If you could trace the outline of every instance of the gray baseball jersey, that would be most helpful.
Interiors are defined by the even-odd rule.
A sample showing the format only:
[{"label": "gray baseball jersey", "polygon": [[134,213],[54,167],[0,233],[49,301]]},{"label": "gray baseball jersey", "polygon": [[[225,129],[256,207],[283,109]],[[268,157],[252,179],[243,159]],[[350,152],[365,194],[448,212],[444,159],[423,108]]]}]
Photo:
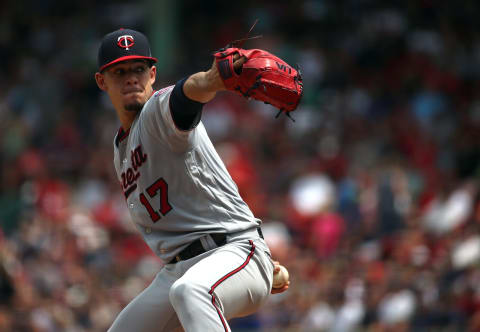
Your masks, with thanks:
[{"label": "gray baseball jersey", "polygon": [[255,217],[240,196],[236,185],[227,171],[225,166],[215,150],[202,123],[192,130],[184,131],[176,128],[169,108],[169,99],[173,86],[154,93],[132,124],[127,133],[119,131],[115,139],[114,148],[114,165],[125,196],[132,219],[148,245],[164,262],[168,262],[190,243],[206,234],[217,233],[235,233],[258,227],[261,221]]}]

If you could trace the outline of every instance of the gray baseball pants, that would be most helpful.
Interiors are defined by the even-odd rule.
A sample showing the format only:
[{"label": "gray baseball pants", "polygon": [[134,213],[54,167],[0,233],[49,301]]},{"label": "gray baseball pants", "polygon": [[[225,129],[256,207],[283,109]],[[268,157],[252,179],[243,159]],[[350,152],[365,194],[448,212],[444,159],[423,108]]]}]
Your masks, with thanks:
[{"label": "gray baseball pants", "polygon": [[263,239],[251,235],[251,239],[240,238],[193,258],[173,264],[166,264],[146,289],[135,298],[121,311],[108,332],[163,332],[181,330],[182,326],[185,332],[202,331],[230,331],[228,320],[232,318],[245,316],[253,313],[265,302],[271,290],[273,271],[274,266],[270,258],[268,248]]}]

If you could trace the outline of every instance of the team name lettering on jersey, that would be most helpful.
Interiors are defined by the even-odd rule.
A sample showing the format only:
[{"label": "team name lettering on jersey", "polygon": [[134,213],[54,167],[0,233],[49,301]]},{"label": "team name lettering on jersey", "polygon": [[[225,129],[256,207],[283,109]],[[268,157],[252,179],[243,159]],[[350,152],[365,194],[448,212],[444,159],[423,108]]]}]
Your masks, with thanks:
[{"label": "team name lettering on jersey", "polygon": [[135,190],[137,186],[136,182],[141,175],[138,169],[144,164],[147,159],[147,154],[143,153],[141,145],[131,150],[131,166],[126,171],[121,174],[122,182],[122,187],[124,191],[125,199]]}]

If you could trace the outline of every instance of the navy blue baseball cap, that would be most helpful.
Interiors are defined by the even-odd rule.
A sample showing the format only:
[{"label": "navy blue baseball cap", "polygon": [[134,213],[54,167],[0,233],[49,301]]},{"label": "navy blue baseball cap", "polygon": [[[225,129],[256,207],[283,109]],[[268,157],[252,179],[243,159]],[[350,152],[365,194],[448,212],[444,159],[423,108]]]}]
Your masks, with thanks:
[{"label": "navy blue baseball cap", "polygon": [[101,72],[110,66],[119,62],[136,59],[144,59],[149,61],[153,64],[158,60],[151,56],[151,49],[147,38],[143,33],[130,29],[123,29],[123,28],[107,34],[103,38],[98,53],[98,63],[99,71]]}]

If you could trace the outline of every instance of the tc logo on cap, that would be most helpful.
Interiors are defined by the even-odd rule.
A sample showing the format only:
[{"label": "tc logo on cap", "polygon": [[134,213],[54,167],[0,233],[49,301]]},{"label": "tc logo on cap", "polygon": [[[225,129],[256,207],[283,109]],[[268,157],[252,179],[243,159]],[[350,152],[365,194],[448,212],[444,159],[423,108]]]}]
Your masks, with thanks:
[{"label": "tc logo on cap", "polygon": [[129,35],[123,35],[119,37],[118,36],[117,43],[118,46],[127,50],[134,45],[134,40],[133,36]]}]

